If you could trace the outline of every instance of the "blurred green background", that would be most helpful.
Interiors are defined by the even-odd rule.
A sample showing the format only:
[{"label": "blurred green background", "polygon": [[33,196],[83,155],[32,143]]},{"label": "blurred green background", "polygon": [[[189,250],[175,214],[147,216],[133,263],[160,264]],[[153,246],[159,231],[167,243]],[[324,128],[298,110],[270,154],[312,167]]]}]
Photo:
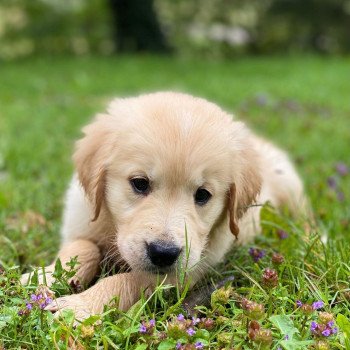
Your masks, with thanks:
[{"label": "blurred green background", "polygon": [[344,0],[111,0],[1,0],[0,5],[0,59],[11,59],[45,52],[50,54],[65,53],[80,55],[95,53],[109,56],[117,51],[151,51],[172,52],[189,55],[197,54],[210,57],[230,57],[240,54],[257,54],[283,52],[317,52],[325,54],[342,54],[350,52],[350,0]]}]

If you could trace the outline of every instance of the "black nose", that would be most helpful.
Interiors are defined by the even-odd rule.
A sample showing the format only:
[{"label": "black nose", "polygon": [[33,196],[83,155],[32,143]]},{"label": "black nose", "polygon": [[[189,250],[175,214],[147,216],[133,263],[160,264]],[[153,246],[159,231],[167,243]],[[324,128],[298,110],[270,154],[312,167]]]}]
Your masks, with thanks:
[{"label": "black nose", "polygon": [[159,267],[164,267],[171,266],[175,262],[179,255],[181,251],[181,249],[175,245],[171,244],[167,242],[157,241],[159,242],[154,242],[147,244],[147,252],[150,259],[153,264]]}]

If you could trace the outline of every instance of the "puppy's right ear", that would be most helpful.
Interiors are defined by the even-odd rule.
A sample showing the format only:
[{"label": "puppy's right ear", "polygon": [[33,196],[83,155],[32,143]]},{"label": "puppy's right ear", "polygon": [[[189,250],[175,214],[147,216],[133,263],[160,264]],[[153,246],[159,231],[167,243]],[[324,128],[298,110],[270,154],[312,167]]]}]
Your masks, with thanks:
[{"label": "puppy's right ear", "polygon": [[238,221],[255,201],[261,189],[262,181],[260,161],[260,157],[256,150],[251,143],[249,130],[240,122],[235,122],[233,130],[234,130],[233,137],[235,147],[234,150],[234,175],[229,189],[228,198],[229,226],[233,235],[237,238],[239,233]]},{"label": "puppy's right ear", "polygon": [[76,149],[73,158],[78,175],[79,180],[88,198],[94,206],[94,216],[92,220],[93,221],[97,220],[101,210],[105,198],[106,180],[110,159],[114,145],[111,136],[112,132],[111,125],[110,126],[112,117],[107,115],[98,115],[95,121],[84,128],[83,129],[84,137],[76,143]]}]

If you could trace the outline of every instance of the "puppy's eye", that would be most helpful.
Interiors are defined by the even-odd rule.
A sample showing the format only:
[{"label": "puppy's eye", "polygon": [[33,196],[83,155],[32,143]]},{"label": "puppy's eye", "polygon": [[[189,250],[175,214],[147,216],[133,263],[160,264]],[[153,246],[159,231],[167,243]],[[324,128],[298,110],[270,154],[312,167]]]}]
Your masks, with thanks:
[{"label": "puppy's eye", "polygon": [[203,188],[198,188],[194,196],[194,197],[196,204],[200,205],[204,205],[208,202],[212,195],[211,194],[209,191]]},{"label": "puppy's eye", "polygon": [[143,178],[139,177],[138,178],[134,178],[130,179],[130,183],[133,189],[137,194],[141,194],[146,195],[149,193],[150,189],[150,183],[148,179],[147,178]]}]

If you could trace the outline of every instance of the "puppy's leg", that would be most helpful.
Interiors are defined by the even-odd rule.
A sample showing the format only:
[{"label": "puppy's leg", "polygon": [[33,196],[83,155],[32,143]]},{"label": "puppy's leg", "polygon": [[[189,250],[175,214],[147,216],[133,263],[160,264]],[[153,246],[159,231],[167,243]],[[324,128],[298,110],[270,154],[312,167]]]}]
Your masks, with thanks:
[{"label": "puppy's leg", "polygon": [[132,272],[128,273],[124,273],[105,278],[101,280],[96,284],[82,293],[59,298],[53,301],[46,309],[53,312],[65,309],[73,309],[77,320],[82,320],[93,314],[98,314],[103,312],[103,307],[109,303],[113,297],[119,297],[119,309],[125,311],[129,309],[140,297],[142,291],[145,291],[148,295],[154,287],[156,279],[141,273]]},{"label": "puppy's leg", "polygon": [[[58,254],[57,258],[59,258],[62,264],[63,268],[66,268],[66,264],[69,263],[72,258],[77,257],[77,262],[78,262],[76,275],[71,280],[77,281],[81,284],[88,284],[96,275],[98,271],[100,260],[101,262],[101,254],[99,249],[96,244],[88,240],[75,240],[62,246]],[[38,271],[39,275],[39,283],[42,284],[46,283],[50,287],[54,281],[52,274],[54,272],[55,262],[44,268],[44,272],[41,270]],[[23,274],[20,282],[24,284],[28,283],[31,273]]]}]

